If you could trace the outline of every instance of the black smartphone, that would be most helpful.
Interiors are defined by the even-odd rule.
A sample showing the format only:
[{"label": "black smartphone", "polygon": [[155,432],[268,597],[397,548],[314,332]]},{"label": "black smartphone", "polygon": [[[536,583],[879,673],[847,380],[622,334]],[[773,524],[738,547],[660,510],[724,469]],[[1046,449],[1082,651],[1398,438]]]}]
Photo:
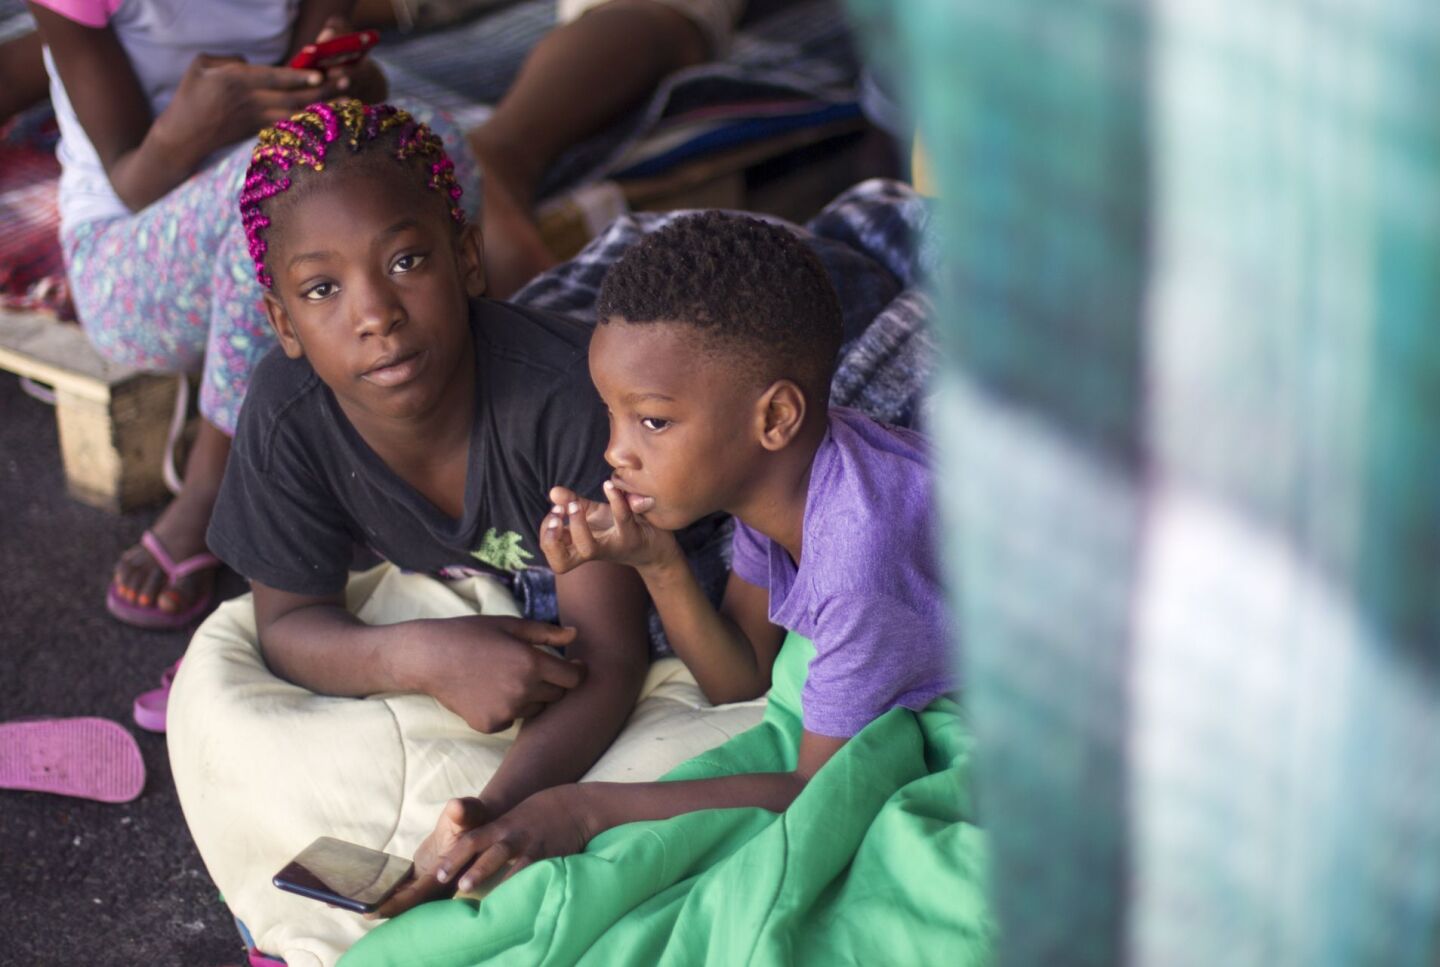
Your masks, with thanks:
[{"label": "black smartphone", "polygon": [[322,835],[303,850],[272,879],[275,887],[359,913],[374,912],[410,875],[414,865],[408,859]]}]

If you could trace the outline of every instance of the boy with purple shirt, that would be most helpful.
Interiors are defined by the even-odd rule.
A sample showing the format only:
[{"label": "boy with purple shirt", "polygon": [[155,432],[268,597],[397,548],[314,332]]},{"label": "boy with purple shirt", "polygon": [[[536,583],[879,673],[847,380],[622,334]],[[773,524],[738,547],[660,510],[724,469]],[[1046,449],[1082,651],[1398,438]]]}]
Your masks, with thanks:
[{"label": "boy with purple shirt", "polygon": [[[947,666],[946,616],[935,561],[927,450],[921,437],[826,403],[842,333],[839,301],[818,259],[790,231],[756,219],[713,212],[678,220],[636,244],[607,274],[597,302],[598,323],[589,347],[590,374],[611,415],[604,502],[587,500],[561,486],[549,493],[554,506],[541,525],[540,546],[557,575],[598,559],[628,564],[643,578],[676,655],[685,661],[708,698],[718,704],[763,695],[787,629],[810,638],[816,648],[801,697],[804,727],[794,771],[651,783],[582,783],[544,789],[488,824],[471,824],[465,800],[451,801],[431,841],[439,860],[430,876],[466,891],[509,863],[512,873],[537,859],[578,852],[600,831],[625,822],[667,818],[697,809],[754,806],[783,812],[822,765],[870,722],[896,706],[919,710],[952,687]],[[732,571],[719,609],[705,597],[673,532],[719,510],[737,518]]]},{"label": "boy with purple shirt", "polygon": [[811,639],[816,648],[801,695],[805,729],[822,735],[849,737],[897,704],[918,711],[947,690],[945,614],[934,547],[928,449],[923,438],[913,432],[881,424],[856,411],[839,407],[829,409],[829,426],[812,462],[802,527],[803,555],[797,563],[784,547],[740,521],[736,523],[731,574],[769,593],[768,618],[772,623]]}]

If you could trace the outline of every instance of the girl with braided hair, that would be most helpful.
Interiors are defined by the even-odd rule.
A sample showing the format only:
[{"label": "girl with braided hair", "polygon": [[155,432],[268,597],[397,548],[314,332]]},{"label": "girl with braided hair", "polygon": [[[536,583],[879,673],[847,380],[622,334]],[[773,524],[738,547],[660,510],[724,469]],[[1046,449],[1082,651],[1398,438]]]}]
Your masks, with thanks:
[{"label": "girl with braided hair", "polygon": [[[385,79],[370,61],[324,71],[284,67],[303,45],[349,30],[346,20],[354,0],[32,0],[31,6],[46,47],[45,56],[59,127],[61,241],[79,320],[99,352],[114,362],[143,369],[182,372],[202,368],[200,430],[186,461],[180,492],[138,544],[121,556],[107,594],[107,608],[119,619],[141,627],[182,627],[204,612],[213,596],[213,559],[203,542],[250,371],[272,342],[235,207],[255,134],[307,104],[345,92],[367,100],[384,99]],[[479,178],[469,157],[459,156],[461,179],[474,187]]]},{"label": "girl with braided hair", "polygon": [[[590,325],[538,309],[486,299],[480,232],[459,205],[464,195],[440,139],[403,110],[345,100],[315,105],[261,133],[240,197],[241,220],[278,348],[261,360],[251,377],[208,537],[210,548],[251,583],[259,649],[270,672],[317,693],[344,696],[404,692],[429,694],[479,732],[496,733],[523,719],[510,751],[469,805],[474,822],[500,816],[538,790],[578,779],[610,744],[634,706],[647,668],[647,598],[631,569],[602,560],[555,577],[556,602],[563,627],[516,617],[477,615],[370,625],[346,606],[349,567],[359,543],[403,570],[447,578],[480,572],[504,581],[543,561],[537,527],[550,508],[545,491],[554,480],[571,482],[578,493],[598,496],[608,475],[608,416],[587,374]],[[245,701],[240,695],[199,693],[181,699],[209,709]],[[212,721],[187,721],[189,746],[205,749]],[[263,759],[294,754],[279,748],[257,750]],[[564,647],[564,659],[535,645]]]}]

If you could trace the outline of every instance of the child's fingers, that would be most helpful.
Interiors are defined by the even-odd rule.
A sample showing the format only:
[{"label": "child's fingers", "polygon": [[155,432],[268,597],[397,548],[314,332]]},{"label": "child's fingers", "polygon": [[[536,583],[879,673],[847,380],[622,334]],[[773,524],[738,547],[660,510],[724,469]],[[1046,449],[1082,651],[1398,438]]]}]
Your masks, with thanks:
[{"label": "child's fingers", "polygon": [[613,528],[615,524],[615,520],[613,512],[607,501],[595,501],[580,497],[577,501],[582,509],[581,512],[592,531],[602,533]]},{"label": "child's fingers", "polygon": [[458,891],[467,892],[496,873],[512,859],[512,848],[507,841],[502,840],[491,845],[479,855],[466,873],[462,876],[457,885]]},{"label": "child's fingers", "polygon": [[581,504],[577,501],[572,501],[566,505],[569,523],[569,535],[576,554],[582,560],[588,561],[596,556],[596,542],[585,515],[581,513]]},{"label": "child's fingers", "polygon": [[606,481],[603,485],[603,489],[613,516],[616,526],[623,531],[631,522],[632,516],[631,509],[624,493],[610,481]]},{"label": "child's fingers", "polygon": [[352,75],[357,64],[328,69],[326,73],[328,82],[338,91],[342,93],[348,91],[352,83]]},{"label": "child's fingers", "polygon": [[522,855],[512,861],[508,870],[502,878],[500,882],[504,882],[534,862],[533,858]]},{"label": "child's fingers", "polygon": [[437,898],[446,892],[444,886],[437,881],[433,875],[409,878],[404,884],[373,912],[364,914],[366,919],[385,919],[392,918],[421,903]]},{"label": "child's fingers", "polygon": [[614,519],[613,513],[607,499],[595,500],[580,498],[579,503],[583,514],[593,527],[607,528],[613,525]]},{"label": "child's fingers", "polygon": [[454,845],[441,856],[432,875],[436,882],[442,884],[453,883],[464,875],[471,869],[476,858],[491,843],[485,826],[468,832],[459,838]]},{"label": "child's fingers", "polygon": [[[578,498],[575,492],[566,487],[556,486],[551,488],[548,494],[549,498],[558,508],[562,508]],[[563,510],[557,509],[555,513],[561,513]]]},{"label": "child's fingers", "polygon": [[316,37],[314,43],[323,43],[350,31],[349,25],[345,19],[336,15],[330,15],[325,21],[319,33]]},{"label": "child's fingers", "polygon": [[621,547],[633,548],[641,545],[644,541],[629,501],[630,495],[622,491],[611,482],[606,481],[604,488],[615,524],[615,531]]},{"label": "child's fingers", "polygon": [[337,95],[338,89],[335,83],[323,80],[322,74],[322,82],[318,85],[297,89],[261,89],[251,95],[252,103],[263,112],[288,112],[286,118],[318,100],[325,100]]},{"label": "child's fingers", "polygon": [[446,820],[461,830],[468,830],[484,823],[489,817],[481,800],[475,797],[460,797],[449,800],[444,808],[443,814]]},{"label": "child's fingers", "polygon": [[281,66],[251,65],[246,75],[251,88],[259,90],[282,91],[307,91],[311,92],[325,81],[325,76],[323,71],[308,68],[300,69]]},{"label": "child's fingers", "polygon": [[563,525],[563,517],[557,514],[551,514],[546,517],[540,528],[540,545],[550,567],[558,574],[565,573],[582,562],[577,559],[568,534]]},{"label": "child's fingers", "polygon": [[[558,701],[566,695],[566,689],[547,681],[543,680],[530,686],[527,690],[527,695],[532,701],[534,709],[529,716],[522,713],[516,716],[520,718],[530,717],[539,712],[543,707]],[[533,706],[526,705],[527,710]]]},{"label": "child's fingers", "polygon": [[[561,488],[555,488],[552,495],[562,498],[551,506],[550,513],[565,520],[573,513],[582,513],[594,525],[609,527],[612,519],[607,503],[588,499]],[[568,510],[573,504],[579,507],[578,511]]]},{"label": "child's fingers", "polygon": [[539,674],[543,680],[567,690],[577,687],[585,679],[586,667],[581,661],[561,659],[545,653],[540,653]]},{"label": "child's fingers", "polygon": [[558,648],[564,648],[573,642],[577,634],[576,628],[572,626],[560,626],[541,621],[519,618],[509,618],[503,629],[513,637],[525,643],[533,645],[546,645]]}]

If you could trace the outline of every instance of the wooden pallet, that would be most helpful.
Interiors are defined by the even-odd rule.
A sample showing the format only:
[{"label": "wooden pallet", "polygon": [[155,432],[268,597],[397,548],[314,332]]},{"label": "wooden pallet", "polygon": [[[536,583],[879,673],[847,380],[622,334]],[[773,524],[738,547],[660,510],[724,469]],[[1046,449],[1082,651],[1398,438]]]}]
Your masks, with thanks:
[{"label": "wooden pallet", "polygon": [[162,466],[167,432],[174,406],[177,377],[144,372],[111,364],[99,356],[78,325],[63,323],[42,313],[0,311],[0,368],[54,388],[56,399],[56,416],[68,493],[87,504],[113,511],[125,511],[156,502],[166,495]]}]

